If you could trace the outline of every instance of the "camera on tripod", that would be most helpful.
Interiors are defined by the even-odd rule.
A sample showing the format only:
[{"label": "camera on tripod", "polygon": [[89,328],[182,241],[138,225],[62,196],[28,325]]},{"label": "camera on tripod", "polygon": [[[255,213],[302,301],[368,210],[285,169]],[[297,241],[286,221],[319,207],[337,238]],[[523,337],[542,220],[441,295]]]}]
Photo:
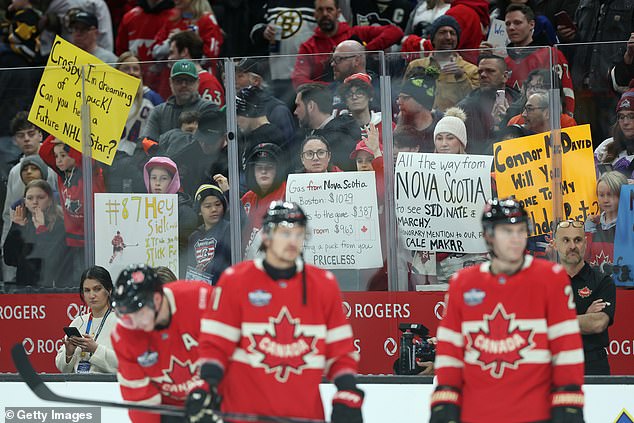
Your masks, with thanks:
[{"label": "camera on tripod", "polygon": [[400,323],[398,329],[402,332],[400,344],[400,352],[399,357],[395,362],[393,367],[395,374],[402,375],[414,375],[419,373],[425,369],[417,365],[417,361],[426,362],[433,362],[436,354],[436,346],[430,342],[429,329],[422,324]]}]

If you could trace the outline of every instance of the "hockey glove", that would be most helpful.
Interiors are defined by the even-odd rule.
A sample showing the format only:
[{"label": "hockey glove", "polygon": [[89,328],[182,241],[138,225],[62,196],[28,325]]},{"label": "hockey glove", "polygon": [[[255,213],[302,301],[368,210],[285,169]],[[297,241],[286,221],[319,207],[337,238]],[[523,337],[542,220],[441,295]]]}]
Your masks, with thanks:
[{"label": "hockey glove", "polygon": [[431,398],[431,414],[430,423],[460,423],[460,390],[452,386],[440,385],[436,389]]},{"label": "hockey glove", "polygon": [[216,413],[219,408],[221,398],[218,394],[215,386],[211,386],[210,391],[203,389],[196,389],[190,392],[186,400],[185,407],[186,418],[188,423],[223,423],[223,418]]},{"label": "hockey glove", "polygon": [[579,386],[573,385],[557,388],[552,397],[552,405],[551,412],[552,416],[551,421],[553,423],[584,423],[583,413],[584,399],[584,395]]},{"label": "hockey glove", "polygon": [[364,397],[364,392],[355,387],[345,390],[338,390],[333,398],[333,407],[331,419],[331,423],[363,423],[361,408]]}]

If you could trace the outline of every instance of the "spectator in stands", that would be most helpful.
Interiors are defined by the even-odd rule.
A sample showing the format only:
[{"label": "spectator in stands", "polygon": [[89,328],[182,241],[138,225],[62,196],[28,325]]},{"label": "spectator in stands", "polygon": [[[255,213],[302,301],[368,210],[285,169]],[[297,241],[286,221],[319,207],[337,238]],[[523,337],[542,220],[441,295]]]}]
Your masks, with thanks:
[{"label": "spectator in stands", "polygon": [[65,17],[64,22],[70,26],[70,22],[73,20],[74,14],[81,12],[86,12],[96,17],[99,24],[97,38],[97,45],[107,51],[112,53],[114,50],[114,37],[113,28],[109,4],[107,4],[105,0],[79,0],[77,5],[68,10]]},{"label": "spectator in stands", "polygon": [[284,166],[281,162],[281,150],[277,145],[269,143],[263,143],[256,146],[247,159],[246,166],[247,187],[251,189],[241,197],[241,202],[248,219],[243,229],[242,245],[244,249],[244,259],[252,259],[256,257],[261,244],[261,238],[262,218],[271,201],[284,200],[286,187],[286,174],[283,170]]},{"label": "spectator in stands", "polygon": [[409,16],[408,22],[404,32],[408,35],[412,34],[428,38],[431,24],[439,17],[445,14],[450,6],[450,2],[446,0],[418,0],[417,4],[414,8]]},{"label": "spectator in stands", "polygon": [[[455,18],[461,30],[461,36],[457,47],[459,50],[468,49],[478,49],[488,31],[490,22],[489,9],[489,0],[450,0],[451,7],[444,14]],[[472,51],[470,52],[463,52],[463,56],[467,60],[473,63],[477,63],[477,52]]]},{"label": "spectator in stands", "polygon": [[[550,86],[551,71],[544,69],[535,69],[529,73],[526,80],[522,86],[522,96],[514,103],[509,106],[506,114],[513,117],[508,120],[508,125],[512,125],[517,124],[521,125],[525,123],[523,118],[522,113],[528,97],[537,92],[547,92]],[[578,124],[573,117],[563,111],[565,106],[564,101],[563,90],[558,78],[552,85],[558,87],[560,104],[562,112],[560,116],[560,127],[563,128],[575,126]]]},{"label": "spectator in stands", "polygon": [[[7,33],[0,43],[0,67],[11,67],[6,65],[19,63],[21,60],[24,66],[31,65],[37,65],[41,61],[39,37],[40,31],[38,24],[42,14],[40,11],[34,8],[30,0],[12,0],[8,7],[5,17],[8,22],[8,26]],[[8,60],[4,56],[12,56]]]},{"label": "spectator in stands", "polygon": [[355,170],[357,165],[348,157],[354,149],[356,144],[361,138],[361,131],[357,123],[351,115],[332,116],[333,104],[333,97],[328,87],[318,84],[307,84],[299,87],[295,102],[296,106],[295,113],[299,121],[300,126],[306,130],[299,133],[302,140],[308,135],[319,135],[325,138],[330,144],[332,153],[332,163],[344,171]]},{"label": "spectator in stands", "polygon": [[4,260],[7,265],[16,267],[16,282],[18,286],[49,287],[57,287],[72,286],[72,281],[65,280],[67,269],[62,265],[64,256],[66,252],[65,243],[65,232],[61,207],[56,203],[51,186],[45,180],[37,179],[28,183],[24,191],[23,202],[17,205],[12,216],[12,223],[4,244]]},{"label": "spectator in stands", "polygon": [[629,179],[634,179],[634,88],[631,88],[623,94],[616,106],[617,122],[612,129],[612,137],[606,139],[596,148],[594,154],[597,162],[602,168],[606,165],[610,165],[610,170],[615,170],[621,172]]},{"label": "spectator in stands", "polygon": [[[140,62],[148,62],[152,60],[151,47],[153,44],[157,29],[162,27],[166,22],[174,5],[173,0],[138,0],[137,6],[125,13],[119,25],[116,38],[115,51],[116,55],[121,55],[128,50],[137,57]],[[156,71],[151,72],[155,74],[154,78],[149,74],[151,71],[148,65],[143,70],[144,76],[149,84],[156,82]]]},{"label": "spectator in stands", "polygon": [[432,109],[436,91],[436,83],[437,71],[432,68],[416,68],[413,76],[404,80],[399,92],[397,99],[397,104],[399,108],[399,112],[397,122],[397,127],[404,125],[410,126],[416,129],[420,152],[429,152],[433,151],[433,133],[435,125],[442,117],[442,112],[437,111]]},{"label": "spectator in stands", "polygon": [[[66,234],[66,244],[68,248],[68,252],[65,257],[67,269],[72,269],[72,275],[68,275],[71,280],[76,280],[79,276],[75,273],[85,267],[83,251],[84,243],[84,184],[82,158],[81,153],[53,136],[48,136],[40,147],[39,154],[42,159],[57,175],[57,185],[64,214],[64,223]],[[104,181],[101,167],[96,165],[93,160],[92,173],[92,193],[98,193],[105,192]]]},{"label": "spectator in stands", "polygon": [[[357,41],[353,40],[345,40],[338,44],[333,53],[330,63],[333,70],[334,81],[329,85],[334,94],[333,101],[335,115],[336,114],[346,113],[346,99],[341,97],[339,89],[344,81],[353,74],[367,74],[370,78],[370,83],[375,92],[380,92],[379,76],[374,71],[366,69],[366,54],[364,46]],[[379,101],[371,101],[369,105],[369,110],[380,110],[380,106]]]},{"label": "spectator in stands", "polygon": [[[332,154],[330,150],[330,146],[328,142],[325,138],[318,135],[309,135],[302,144],[300,160],[301,158],[302,167],[297,173],[313,173],[336,172],[342,171],[336,166],[331,165],[330,162]],[[356,159],[351,155],[351,160]]]},{"label": "spectator in stands", "polygon": [[[532,37],[535,26],[535,14],[528,6],[521,4],[511,4],[506,11],[505,20],[507,33],[511,42],[507,48],[508,54],[506,62],[509,75],[506,84],[518,90],[522,89],[521,85],[527,78],[529,73],[535,69],[555,69],[557,75],[561,75],[561,82],[565,97],[565,112],[573,116],[575,108],[575,96],[568,68],[568,61],[560,50],[554,50],[554,58],[551,58],[551,49],[538,48],[541,44]],[[534,49],[516,48],[514,47],[535,47]]]},{"label": "spectator in stands", "polygon": [[286,92],[283,96],[277,97],[271,94],[271,91],[264,82],[263,75],[265,72],[263,68],[269,64],[266,60],[259,58],[244,58],[236,62],[235,67],[236,90],[238,91],[249,86],[255,86],[262,89],[261,100],[263,103],[267,119],[281,130],[287,143],[291,143],[294,138],[296,129],[296,122],[287,104],[278,98],[283,98],[287,99],[289,95],[293,97],[289,104],[294,103],[295,93],[289,79],[289,92]]},{"label": "spectator in stands", "polygon": [[[314,33],[317,23],[314,18],[315,8],[315,0],[282,0],[284,1],[266,2],[264,7],[260,8],[261,13],[256,18],[256,24],[251,28],[250,38],[255,47],[259,51],[258,55],[270,55],[269,59],[262,63],[262,70],[257,73],[263,77],[270,74],[272,94],[290,106],[294,100],[294,90],[291,80],[291,74],[294,68],[297,54],[301,44],[308,40]],[[276,42],[276,25],[282,28],[281,40]],[[247,85],[255,85],[253,82]]]},{"label": "spectator in stands", "polygon": [[203,57],[203,41],[197,33],[192,31],[182,31],[171,35],[169,43],[169,54],[168,59],[171,60],[187,59],[193,62],[197,69],[199,82],[198,91],[202,99],[217,105],[219,108],[225,105],[224,90],[222,85],[214,75],[203,68],[201,61]]},{"label": "spectator in stands", "polygon": [[603,269],[603,263],[613,264],[614,260],[614,243],[616,226],[621,187],[628,183],[627,178],[621,173],[617,171],[610,171],[603,174],[598,178],[596,190],[600,214],[589,216],[585,223],[585,229],[587,244],[585,259],[590,265]]},{"label": "spectator in stands", "polygon": [[145,76],[142,71],[141,60],[140,58],[129,51],[124,51],[120,55],[115,68],[127,74],[135,77],[141,79],[141,86],[143,97],[151,102],[153,106],[163,103],[164,99],[155,91],[145,84]]},{"label": "spectator in stands", "polygon": [[187,254],[188,238],[198,225],[198,218],[192,207],[191,196],[183,191],[181,187],[180,177],[178,168],[172,160],[166,157],[157,156],[151,159],[145,164],[143,174],[147,192],[153,194],[177,194],[178,198],[178,222],[179,244],[179,269],[181,269],[181,278],[185,276],[185,272],[187,264]]},{"label": "spectator in stands", "polygon": [[182,113],[179,117],[180,129],[181,131],[193,134],[196,132],[200,118],[199,114],[196,112],[190,111],[192,112],[188,112]]},{"label": "spectator in stands", "polygon": [[104,267],[94,266],[85,270],[81,275],[79,293],[81,301],[89,308],[90,312],[77,317],[71,322],[70,327],[75,327],[80,331],[82,337],[73,336],[64,338],[64,342],[55,359],[56,367],[63,373],[116,373],[118,364],[117,358],[112,348],[110,334],[117,324],[117,317],[110,307],[110,299],[113,289],[113,284],[110,274]]},{"label": "spectator in stands", "polygon": [[340,86],[338,90],[339,95],[345,103],[348,113],[354,118],[361,130],[362,137],[367,137],[367,132],[370,124],[376,126],[379,132],[379,140],[382,140],[382,116],[380,111],[374,111],[370,109],[370,105],[374,99],[375,91],[372,85],[372,80],[371,76],[365,73],[356,73],[347,77]]},{"label": "spectator in stands", "polygon": [[197,33],[203,41],[203,53],[206,58],[211,59],[219,57],[220,49],[224,39],[221,29],[217,22],[208,0],[176,0],[168,18],[159,30],[154,39],[155,43],[152,48],[152,53],[155,60],[161,60],[167,58],[169,52],[170,36],[177,32],[184,31],[192,31]]},{"label": "spectator in stands", "polygon": [[[80,11],[70,14],[69,27],[71,34],[71,42],[76,46],[93,55],[102,61],[109,64],[114,64],[117,60],[117,56],[112,53],[112,48],[109,50],[98,45],[99,29],[99,22],[94,14],[88,12]],[[104,21],[102,25],[106,24]]]},{"label": "spectator in stands", "polygon": [[404,76],[408,78],[412,75],[415,68],[424,68],[433,67],[438,71],[439,76],[436,82],[436,93],[432,109],[443,111],[450,107],[454,106],[479,85],[478,67],[463,59],[461,55],[454,51],[457,47],[461,32],[458,24],[454,17],[444,15],[435,20],[430,28],[430,38],[434,51],[430,56],[412,61],[408,66]]},{"label": "spectator in stands", "polygon": [[396,163],[399,152],[420,152],[420,148],[421,148],[418,136],[418,132],[415,127],[407,125],[397,125],[393,134],[393,157],[394,163]]},{"label": "spectator in stands", "polygon": [[630,82],[634,79],[634,31],[627,41],[627,46],[623,58],[612,67],[609,74],[612,89],[616,92],[620,94],[628,90]]},{"label": "spectator in stands", "polygon": [[[285,147],[287,143],[281,130],[270,122],[266,116],[266,111],[264,101],[264,93],[259,87],[252,86],[241,89],[237,94],[236,101],[237,125],[240,131],[239,138],[239,152],[242,168],[245,169],[246,159],[250,153],[253,147],[264,142],[275,144],[280,147]],[[281,160],[285,162],[290,159],[287,152]]]},{"label": "spectator in stands", "polygon": [[[18,200],[23,197],[25,185],[21,177],[22,164],[26,158],[38,155],[43,136],[42,135],[42,130],[28,121],[28,112],[22,111],[16,114],[11,121],[11,127],[10,127],[14,142],[21,151],[21,155],[18,163],[11,167],[6,180],[6,194],[2,216],[3,222],[0,246],[4,244],[7,235],[11,224],[11,206]],[[47,181],[55,191],[57,186],[54,172],[49,173],[47,169],[43,169],[41,178]],[[3,266],[3,280],[8,281],[13,280],[15,276],[15,268],[8,268],[5,263]]]},{"label": "spectator in stands", "polygon": [[223,191],[220,187],[210,184],[204,184],[199,187],[195,195],[195,209],[202,218],[203,223],[190,236],[188,244],[188,265],[186,279],[202,280],[215,285],[223,271],[231,265],[231,253],[230,222],[226,217],[227,209],[227,201]]},{"label": "spectator in stands", "polygon": [[493,2],[495,6],[491,12],[491,19],[498,19],[504,21],[507,8],[512,4],[524,4],[529,7],[535,12],[535,25],[532,36],[537,45],[547,46],[548,45],[552,46],[559,42],[555,29],[549,18],[539,13],[536,9],[536,5],[534,0],[496,0]]},{"label": "spectator in stands", "polygon": [[550,131],[550,113],[548,93],[543,91],[538,91],[530,96],[525,104],[522,116],[525,122],[523,126],[525,130],[525,135],[542,133],[545,132]]},{"label": "spectator in stands", "polygon": [[611,68],[623,57],[627,47],[625,43],[634,31],[631,3],[627,0],[616,0],[608,2],[596,0],[581,0],[574,14],[574,26],[557,25],[559,39],[565,43],[584,43],[572,47],[560,46],[572,58],[570,69],[577,100],[575,115],[578,122],[590,124],[595,145],[600,140],[608,136],[613,119],[612,111],[618,101],[610,87],[610,81],[606,76]]},{"label": "spectator in stands", "polygon": [[332,81],[332,77],[329,73],[327,64],[331,60],[329,55],[340,42],[353,38],[363,42],[367,51],[383,50],[399,42],[403,35],[403,31],[396,25],[370,26],[357,26],[351,27],[345,22],[339,22],[340,10],[338,0],[315,0],[315,17],[318,27],[315,31],[314,35],[302,44],[299,49],[299,55],[323,53],[321,55],[309,56],[298,56],[291,77],[295,87],[311,82],[328,83]]},{"label": "spectator in stands", "polygon": [[145,130],[141,132],[141,138],[148,138],[155,141],[159,140],[160,135],[171,129],[180,127],[179,118],[180,114],[184,111],[195,111],[199,113],[202,120],[218,109],[216,105],[208,101],[202,99],[198,93],[198,72],[193,62],[189,60],[183,59],[176,62],[172,67],[170,75],[170,86],[173,95],[164,103],[157,106],[150,114]]},{"label": "spectator in stands", "polygon": [[[469,142],[467,152],[474,154],[492,154],[490,143],[497,140],[496,132],[506,127],[509,117],[506,112],[510,104],[516,101],[520,96],[519,92],[507,85],[508,75],[506,63],[503,58],[492,55],[484,55],[479,58],[478,67],[480,79],[480,87],[472,92],[457,105],[464,110],[467,116],[466,125]],[[504,102],[496,102],[497,91],[505,90]]]}]

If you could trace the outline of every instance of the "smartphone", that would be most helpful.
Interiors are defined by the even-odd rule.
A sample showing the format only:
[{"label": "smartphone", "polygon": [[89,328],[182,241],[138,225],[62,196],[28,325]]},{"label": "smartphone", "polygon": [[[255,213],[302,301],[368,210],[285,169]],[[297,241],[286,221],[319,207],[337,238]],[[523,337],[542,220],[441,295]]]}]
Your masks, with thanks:
[{"label": "smartphone", "polygon": [[572,28],[576,30],[576,26],[574,22],[570,16],[566,11],[563,10],[558,12],[554,15],[555,18],[556,26],[562,26]]},{"label": "smartphone", "polygon": [[73,336],[79,337],[81,338],[82,336],[78,328],[74,327],[64,327],[63,329],[65,333],[69,338]]},{"label": "smartphone", "polygon": [[506,96],[505,90],[501,89],[496,91],[496,95],[495,104],[504,105],[505,99],[505,94]]}]

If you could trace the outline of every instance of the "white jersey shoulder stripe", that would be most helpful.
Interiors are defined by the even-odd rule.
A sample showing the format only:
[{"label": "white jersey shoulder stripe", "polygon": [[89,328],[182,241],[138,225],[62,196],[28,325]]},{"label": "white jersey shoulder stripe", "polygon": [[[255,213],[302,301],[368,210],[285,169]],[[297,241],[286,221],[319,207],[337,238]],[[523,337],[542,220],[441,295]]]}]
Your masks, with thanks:
[{"label": "white jersey shoulder stripe", "polygon": [[579,333],[579,325],[577,319],[570,319],[551,326],[548,329],[548,339],[552,341],[553,340],[566,335],[572,334]]},{"label": "white jersey shoulder stripe", "polygon": [[439,327],[437,331],[437,337],[438,341],[442,341],[450,343],[459,348],[462,348],[464,345],[464,340],[463,335],[457,332],[445,327]]},{"label": "white jersey shoulder stripe", "polygon": [[327,331],[325,340],[327,344],[338,342],[342,340],[352,338],[353,334],[351,326],[347,324]]},{"label": "white jersey shoulder stripe", "polygon": [[129,380],[123,377],[119,371],[117,374],[117,379],[120,384],[120,385],[124,386],[128,388],[142,388],[148,386],[150,382],[150,378],[146,377],[141,379]]},{"label": "white jersey shoulder stripe", "polygon": [[576,349],[574,350],[563,351],[557,354],[553,355],[552,360],[553,365],[557,366],[562,365],[569,365],[584,364],[584,354],[583,349]]},{"label": "white jersey shoulder stripe", "polygon": [[232,342],[237,342],[241,339],[241,334],[240,329],[214,320],[208,319],[201,319],[201,332],[207,334],[219,336]]},{"label": "white jersey shoulder stripe", "polygon": [[[531,330],[535,333],[547,333],[547,324],[545,319],[541,318],[539,319],[514,319],[509,324],[509,332],[516,329],[523,330]],[[471,321],[466,321],[462,322],[462,333],[465,334],[483,331],[488,333],[488,320],[475,320]]]}]

